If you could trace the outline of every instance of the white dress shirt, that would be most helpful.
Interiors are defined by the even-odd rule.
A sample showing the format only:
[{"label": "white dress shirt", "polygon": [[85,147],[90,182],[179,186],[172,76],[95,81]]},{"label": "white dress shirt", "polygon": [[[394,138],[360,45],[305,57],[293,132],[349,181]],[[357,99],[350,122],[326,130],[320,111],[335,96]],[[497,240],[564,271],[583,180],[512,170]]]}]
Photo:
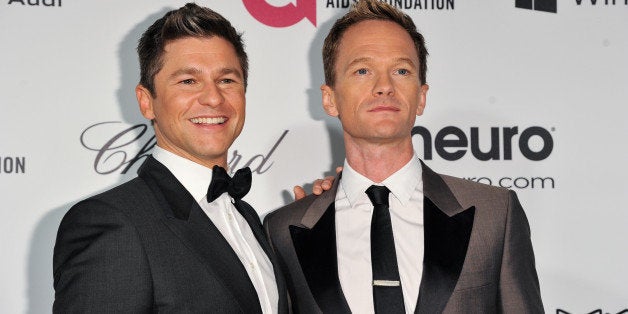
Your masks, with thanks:
[{"label": "white dress shirt", "polygon": [[233,199],[225,192],[211,203],[207,202],[207,190],[212,178],[212,170],[206,167],[172,153],[155,145],[153,157],[169,169],[177,179],[193,197],[230,245],[244,266],[251,281],[257,293],[263,313],[278,313],[278,290],[275,279],[272,263],[261,247],[248,224],[232,203]]},{"label": "white dress shirt", "polygon": [[424,251],[423,204],[423,193],[422,170],[418,157],[414,156],[405,166],[380,183],[375,183],[353,170],[345,159],[344,168],[335,199],[336,221],[336,235],[339,278],[342,289],[352,313],[374,313],[370,240],[370,235],[373,206],[365,192],[368,187],[374,184],[386,186],[391,192],[389,196],[389,204],[397,259],[406,313],[414,313],[416,305],[422,273],[422,264]]}]

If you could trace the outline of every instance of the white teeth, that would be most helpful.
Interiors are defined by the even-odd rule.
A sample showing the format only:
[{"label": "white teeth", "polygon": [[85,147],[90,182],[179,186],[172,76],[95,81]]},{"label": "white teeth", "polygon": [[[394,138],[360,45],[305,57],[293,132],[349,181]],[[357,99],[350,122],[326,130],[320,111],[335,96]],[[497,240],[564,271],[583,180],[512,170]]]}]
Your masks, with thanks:
[{"label": "white teeth", "polygon": [[225,122],[227,118],[223,117],[217,117],[215,118],[194,118],[190,119],[191,122],[197,124],[221,124]]}]

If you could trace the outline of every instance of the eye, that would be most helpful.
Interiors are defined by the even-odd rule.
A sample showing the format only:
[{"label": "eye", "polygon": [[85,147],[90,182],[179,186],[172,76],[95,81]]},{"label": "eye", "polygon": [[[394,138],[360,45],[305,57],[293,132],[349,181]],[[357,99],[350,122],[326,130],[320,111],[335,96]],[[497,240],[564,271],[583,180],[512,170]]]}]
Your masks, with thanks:
[{"label": "eye", "polygon": [[224,78],[226,79],[222,79],[220,82],[224,84],[228,84],[235,83],[235,80],[234,80],[230,78]]},{"label": "eye", "polygon": [[186,85],[190,85],[196,83],[196,81],[195,80],[190,78],[191,79],[185,79],[180,81],[180,83]]},{"label": "eye", "polygon": [[364,75],[368,74],[368,70],[364,68],[362,68],[357,70],[354,72],[358,75]]},{"label": "eye", "polygon": [[397,72],[398,74],[406,76],[405,75],[411,74],[410,73],[410,71],[406,69],[398,69]]}]

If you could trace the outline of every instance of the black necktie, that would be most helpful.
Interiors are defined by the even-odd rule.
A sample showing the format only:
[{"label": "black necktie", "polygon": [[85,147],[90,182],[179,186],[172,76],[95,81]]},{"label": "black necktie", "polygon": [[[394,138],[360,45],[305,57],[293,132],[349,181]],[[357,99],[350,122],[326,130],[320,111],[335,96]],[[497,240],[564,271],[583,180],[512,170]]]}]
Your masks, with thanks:
[{"label": "black necktie", "polygon": [[219,166],[215,165],[212,170],[212,179],[207,192],[207,200],[209,204],[225,192],[226,192],[232,197],[237,200],[243,198],[249,191],[251,187],[251,171],[249,167],[239,169],[232,178],[228,175],[225,169]]},{"label": "black necktie", "polygon": [[384,186],[380,186],[372,185],[365,191],[374,206],[371,227],[371,258],[373,277],[373,296],[375,313],[379,314],[384,313],[405,313],[405,309],[401,285],[398,268],[388,201],[390,190]]}]

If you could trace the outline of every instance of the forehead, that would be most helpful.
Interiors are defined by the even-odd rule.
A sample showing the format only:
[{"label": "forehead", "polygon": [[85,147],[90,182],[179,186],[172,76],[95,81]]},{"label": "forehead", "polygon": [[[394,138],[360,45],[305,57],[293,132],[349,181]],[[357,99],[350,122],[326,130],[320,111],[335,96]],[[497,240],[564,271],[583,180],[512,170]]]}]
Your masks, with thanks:
[{"label": "forehead", "polygon": [[408,58],[414,61],[418,64],[418,57],[414,43],[412,39],[406,30],[398,24],[391,21],[377,20],[367,20],[358,23],[348,28],[343,35],[340,42],[338,50],[338,61],[350,62],[354,59],[367,57],[380,58],[388,57],[393,58]]},{"label": "forehead", "polygon": [[235,49],[231,43],[221,37],[215,36],[210,37],[186,37],[170,41],[165,45],[162,60],[164,67],[175,66],[190,63],[205,63],[206,65],[227,66],[237,66],[238,70],[241,70],[238,58]]}]

